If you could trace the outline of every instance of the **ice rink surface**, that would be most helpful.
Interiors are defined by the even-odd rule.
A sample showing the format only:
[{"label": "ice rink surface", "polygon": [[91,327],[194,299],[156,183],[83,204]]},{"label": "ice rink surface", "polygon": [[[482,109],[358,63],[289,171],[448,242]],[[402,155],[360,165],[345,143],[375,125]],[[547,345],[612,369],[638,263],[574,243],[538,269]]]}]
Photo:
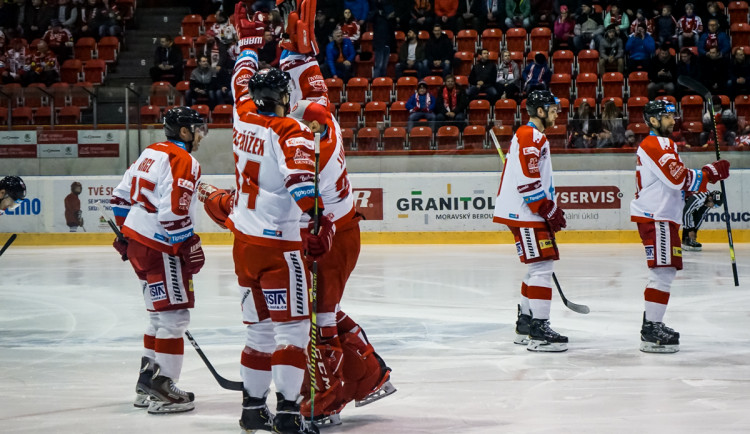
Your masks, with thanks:
[{"label": "ice rink surface", "polygon": [[[737,245],[741,287],[733,287],[727,245],[707,244],[702,253],[685,252],[685,268],[675,281],[665,322],[682,334],[679,354],[644,354],[638,350],[646,269],[641,245],[562,245],[556,273],[569,300],[591,306],[590,315],[579,315],[565,308],[554,291],[551,326],[571,339],[567,353],[532,353],[512,342],[520,280],[525,272],[512,245],[363,246],[359,264],[351,279],[341,307],[365,328],[377,351],[393,369],[392,380],[398,393],[365,407],[348,406],[342,414],[343,425],[327,429],[323,433],[750,433],[750,244]],[[178,386],[196,394],[196,410],[180,415],[153,416],[132,406],[146,316],[138,284],[132,269],[109,247],[28,248],[12,246],[0,259],[0,433],[206,433],[239,432],[241,394],[221,389],[186,340],[184,369]],[[207,264],[195,279],[196,301],[189,329],[222,376],[239,381],[239,356],[245,342],[230,246],[206,247]]]}]

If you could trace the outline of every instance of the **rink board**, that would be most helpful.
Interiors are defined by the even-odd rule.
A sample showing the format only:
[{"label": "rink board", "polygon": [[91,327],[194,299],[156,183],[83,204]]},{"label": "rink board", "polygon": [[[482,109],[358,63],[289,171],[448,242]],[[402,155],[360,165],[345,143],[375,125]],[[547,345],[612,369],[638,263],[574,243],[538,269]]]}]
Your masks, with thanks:
[{"label": "rink board", "polygon": [[[506,227],[492,222],[500,174],[496,172],[350,174],[357,208],[367,218],[361,224],[363,243],[484,243],[511,242],[511,237]],[[102,203],[111,217],[108,203],[112,190],[120,180],[120,176],[92,176],[88,177],[26,177],[28,197],[18,209],[0,218],[2,232],[28,234],[16,242],[28,245],[59,244],[100,244],[110,239],[110,229],[100,214],[98,205]],[[567,171],[555,173],[557,203],[565,210],[568,226],[559,236],[560,242],[640,242],[630,219],[629,204],[636,190],[633,171],[605,171],[597,172]],[[750,241],[750,202],[744,188],[750,179],[750,170],[736,170],[726,182],[727,194],[735,242]],[[65,199],[70,193],[72,182],[81,182],[83,190],[79,197],[85,232],[79,227],[76,234],[70,234],[65,219]],[[231,242],[231,235],[217,226],[206,216],[201,208],[195,227],[207,243],[225,244]],[[726,225],[721,219],[720,209],[710,210],[702,229],[701,239],[710,242],[726,241]],[[203,180],[219,187],[231,188],[235,183],[233,175],[206,175]]]}]

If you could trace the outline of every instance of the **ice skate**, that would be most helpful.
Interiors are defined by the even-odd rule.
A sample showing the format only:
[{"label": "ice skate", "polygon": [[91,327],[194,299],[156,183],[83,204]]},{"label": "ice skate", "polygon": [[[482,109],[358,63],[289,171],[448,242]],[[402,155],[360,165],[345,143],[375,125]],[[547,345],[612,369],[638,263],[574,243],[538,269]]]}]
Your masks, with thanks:
[{"label": "ice skate", "polygon": [[373,354],[377,359],[381,367],[382,376],[377,385],[371,393],[370,393],[362,399],[355,402],[355,407],[361,407],[386,397],[396,392],[397,390],[389,381],[390,378],[391,368],[387,366],[382,358],[378,354],[373,352]]},{"label": "ice skate", "polygon": [[273,432],[285,434],[318,434],[319,431],[315,424],[309,424],[302,419],[300,412],[300,404],[294,401],[285,400],[281,393],[277,393],[277,412],[273,420]]},{"label": "ice skate", "polygon": [[516,336],[514,340],[514,344],[527,345],[529,341],[529,329],[531,321],[531,316],[526,314],[522,313],[520,305],[518,305],[518,313],[515,330]]},{"label": "ice skate", "polygon": [[259,431],[273,431],[273,414],[271,414],[267,406],[265,397],[261,398],[253,398],[243,389],[242,415],[238,425],[246,432],[253,433]]},{"label": "ice skate", "polygon": [[[340,425],[342,424],[341,417],[339,413],[327,414],[329,415],[321,414],[314,417],[314,424],[318,427],[326,427]],[[305,418],[306,423],[309,425],[311,422],[310,418]]]},{"label": "ice skate", "polygon": [[527,348],[528,351],[541,352],[562,352],[567,350],[568,338],[559,334],[550,327],[549,320],[532,318],[529,328],[529,342]]},{"label": "ice skate", "polygon": [[153,375],[153,361],[146,357],[142,357],[140,373],[136,386],[136,396],[133,405],[138,408],[149,408],[149,397],[151,393],[151,379]]},{"label": "ice skate", "polygon": [[702,244],[698,242],[695,240],[688,239],[684,239],[682,243],[682,249],[686,251],[701,251],[702,249]]},{"label": "ice skate", "polygon": [[151,381],[151,401],[148,410],[149,414],[163,414],[185,412],[190,411],[194,409],[194,393],[183,391],[177,387],[172,379],[168,377],[160,375],[160,369],[158,365],[154,366],[154,375]]},{"label": "ice skate", "polygon": [[662,322],[654,322],[646,320],[644,315],[641,333],[641,338],[640,351],[650,353],[675,353],[679,351],[679,333],[668,327]]}]

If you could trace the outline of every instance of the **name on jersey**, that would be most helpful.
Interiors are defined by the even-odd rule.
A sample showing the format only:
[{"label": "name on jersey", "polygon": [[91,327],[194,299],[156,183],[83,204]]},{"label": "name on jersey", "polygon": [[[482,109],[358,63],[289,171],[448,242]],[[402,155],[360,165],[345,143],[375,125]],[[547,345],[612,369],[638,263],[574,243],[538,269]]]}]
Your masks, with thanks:
[{"label": "name on jersey", "polygon": [[148,172],[155,161],[156,160],[154,160],[150,158],[144,158],[144,159],[141,163],[138,168],[138,171],[146,172],[147,173]]},{"label": "name on jersey", "polygon": [[164,282],[160,282],[154,283],[148,285],[149,295],[152,302],[155,302],[163,300],[167,298]]},{"label": "name on jersey", "polygon": [[287,293],[285,289],[263,289],[263,293],[268,309],[272,311],[285,311],[287,308]]},{"label": "name on jersey", "polygon": [[260,156],[264,155],[264,150],[265,140],[261,138],[257,137],[253,134],[246,132],[235,130],[233,134],[233,146],[241,151]]}]

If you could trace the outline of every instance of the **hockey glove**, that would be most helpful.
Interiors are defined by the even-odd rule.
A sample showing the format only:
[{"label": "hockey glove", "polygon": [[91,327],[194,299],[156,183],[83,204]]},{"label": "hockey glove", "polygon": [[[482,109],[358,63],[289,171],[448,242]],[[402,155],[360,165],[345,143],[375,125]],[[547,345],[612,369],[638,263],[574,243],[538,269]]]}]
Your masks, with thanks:
[{"label": "hockey glove", "polygon": [[303,247],[307,256],[311,257],[313,260],[317,260],[328,252],[331,248],[336,229],[335,225],[326,215],[321,215],[319,219],[319,227],[318,234],[313,235],[314,223],[313,219],[309,222],[307,231],[302,231]]},{"label": "hockey glove", "polygon": [[544,218],[553,232],[557,232],[566,227],[566,222],[563,210],[558,207],[554,201],[547,199],[546,198],[539,207],[539,215]]},{"label": "hockey glove", "polygon": [[205,257],[201,245],[200,237],[195,233],[191,238],[183,242],[178,251],[178,254],[182,260],[183,266],[188,273],[192,275],[197,274],[203,266],[205,262]]},{"label": "hockey glove", "polygon": [[113,242],[113,246],[121,256],[123,262],[128,260],[127,251],[128,247],[128,243],[127,240],[117,237]]},{"label": "hockey glove", "polygon": [[726,160],[719,160],[712,163],[708,164],[702,167],[702,171],[708,180],[709,183],[715,183],[728,178],[729,174],[730,163]]},{"label": "hockey glove", "polygon": [[256,50],[264,45],[264,41],[265,23],[261,21],[257,21],[253,20],[252,15],[248,13],[249,8],[244,2],[238,2],[235,7],[235,28],[238,38],[238,47],[240,52],[246,49],[251,49]]}]

